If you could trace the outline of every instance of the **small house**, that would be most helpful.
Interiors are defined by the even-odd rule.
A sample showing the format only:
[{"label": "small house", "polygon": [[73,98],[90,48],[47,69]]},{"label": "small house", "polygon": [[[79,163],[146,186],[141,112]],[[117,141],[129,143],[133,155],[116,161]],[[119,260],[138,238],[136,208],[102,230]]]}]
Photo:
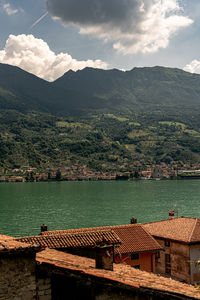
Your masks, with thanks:
[{"label": "small house", "polygon": [[145,228],[165,250],[164,252],[159,252],[156,259],[156,273],[170,277],[187,283],[194,284],[200,282],[200,274],[199,267],[195,263],[200,257],[200,218],[179,217],[175,218],[173,211],[169,211],[169,219],[150,223],[143,224]]}]

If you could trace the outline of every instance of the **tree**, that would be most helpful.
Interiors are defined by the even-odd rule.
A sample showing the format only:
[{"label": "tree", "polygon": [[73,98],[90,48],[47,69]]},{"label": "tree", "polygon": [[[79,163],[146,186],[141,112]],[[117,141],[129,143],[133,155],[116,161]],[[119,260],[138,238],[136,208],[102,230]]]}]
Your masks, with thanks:
[{"label": "tree", "polygon": [[30,174],[30,181],[34,181],[34,173],[32,171]]},{"label": "tree", "polygon": [[48,180],[51,180],[51,172],[48,172]]},{"label": "tree", "polygon": [[56,181],[60,181],[61,179],[61,172],[59,168],[56,173],[56,179],[55,177]]},{"label": "tree", "polygon": [[140,176],[139,171],[137,170],[135,170],[134,176],[135,178],[139,178]]}]

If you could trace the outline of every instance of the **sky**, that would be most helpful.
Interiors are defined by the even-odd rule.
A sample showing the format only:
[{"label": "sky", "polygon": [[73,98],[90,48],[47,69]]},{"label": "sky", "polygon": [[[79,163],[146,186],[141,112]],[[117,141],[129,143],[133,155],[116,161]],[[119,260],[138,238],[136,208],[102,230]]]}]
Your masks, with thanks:
[{"label": "sky", "polygon": [[200,0],[11,0],[0,0],[0,62],[17,66],[46,80],[53,81],[60,77],[71,69],[75,71],[88,67],[107,69],[117,68],[123,70],[129,70],[135,67],[162,66],[179,68],[194,73],[200,73]]}]

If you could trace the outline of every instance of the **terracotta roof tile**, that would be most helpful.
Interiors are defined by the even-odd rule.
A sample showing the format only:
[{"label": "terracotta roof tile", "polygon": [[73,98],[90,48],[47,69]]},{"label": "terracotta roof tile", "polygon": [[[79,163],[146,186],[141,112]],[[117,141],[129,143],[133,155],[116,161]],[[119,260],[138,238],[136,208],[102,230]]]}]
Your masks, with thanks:
[{"label": "terracotta roof tile", "polygon": [[43,236],[58,235],[65,233],[72,233],[95,231],[103,230],[107,230],[109,229],[115,232],[122,242],[121,246],[120,246],[119,250],[121,254],[139,252],[143,252],[160,250],[162,249],[158,242],[156,241],[155,240],[141,224],[129,224],[127,225],[120,225],[112,226],[84,228],[78,229],[71,229],[59,231],[47,231],[42,233]]},{"label": "terracotta roof tile", "polygon": [[167,293],[169,299],[169,295],[175,296],[175,299],[200,299],[200,293],[199,289],[187,284],[181,283],[177,281],[150,273],[143,271],[138,270],[127,265],[121,264],[114,264],[114,271],[109,271],[95,268],[95,261],[92,259],[82,257],[50,249],[47,249],[37,254],[36,259],[39,264],[47,264],[47,265],[65,270],[78,273],[83,274],[97,278],[103,278],[116,283],[121,283],[134,288],[139,289],[143,288],[151,294],[154,292],[163,293],[163,297]]},{"label": "terracotta roof tile", "polygon": [[18,241],[16,241],[14,237],[7,236],[3,235],[0,235],[0,255],[2,254],[18,252],[30,251],[35,252],[40,250],[40,247],[31,245],[31,244],[26,243],[22,243]]},{"label": "terracotta roof tile", "polygon": [[177,217],[179,218],[170,219],[154,222],[144,224],[144,226],[149,232],[151,234],[155,237],[157,237],[174,240],[183,242],[187,243],[191,243],[200,242],[200,220],[199,218]]},{"label": "terracotta roof tile", "polygon": [[99,243],[103,242],[106,243],[116,245],[122,244],[119,238],[114,231],[110,230],[105,230],[103,231],[80,232],[74,232],[70,234],[68,233],[56,235],[51,235],[30,236],[26,237],[16,238],[17,241],[30,243],[54,249],[69,248],[75,248],[94,247]]}]

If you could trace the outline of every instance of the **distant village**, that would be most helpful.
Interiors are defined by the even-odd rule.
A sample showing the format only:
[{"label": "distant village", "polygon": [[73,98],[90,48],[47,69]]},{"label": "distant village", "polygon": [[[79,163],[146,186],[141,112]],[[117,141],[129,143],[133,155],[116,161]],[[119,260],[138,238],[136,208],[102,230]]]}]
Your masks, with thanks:
[{"label": "distant village", "polygon": [[169,166],[165,162],[159,164],[153,165],[142,165],[139,161],[127,166],[126,164],[119,166],[117,170],[113,167],[105,168],[105,171],[101,171],[95,170],[89,168],[85,165],[75,164],[74,165],[56,168],[48,168],[42,171],[30,166],[22,166],[19,168],[12,169],[10,170],[0,169],[0,182],[29,182],[52,181],[85,181],[112,180],[134,180],[138,179],[145,180],[178,179],[196,179],[200,178],[200,164],[181,164],[176,162],[172,162]]}]

